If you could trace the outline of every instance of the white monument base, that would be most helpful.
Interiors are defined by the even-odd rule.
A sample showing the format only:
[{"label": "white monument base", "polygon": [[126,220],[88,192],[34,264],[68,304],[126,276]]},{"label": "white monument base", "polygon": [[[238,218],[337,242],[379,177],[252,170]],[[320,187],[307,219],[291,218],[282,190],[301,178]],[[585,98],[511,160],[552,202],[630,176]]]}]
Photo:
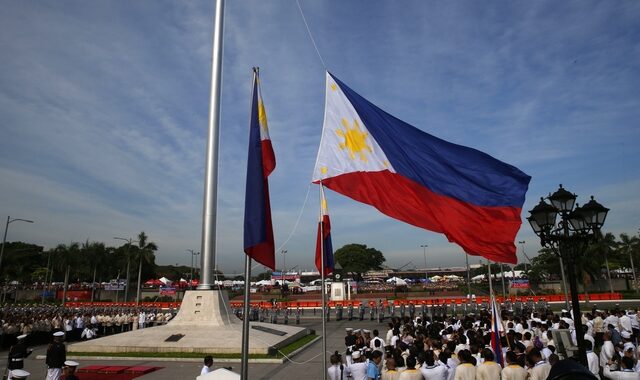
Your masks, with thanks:
[{"label": "white monument base", "polygon": [[346,288],[344,282],[340,281],[336,282],[331,283],[330,300],[333,301],[340,301],[347,300],[348,298],[346,292]]},{"label": "white monument base", "polygon": [[[68,345],[67,353],[80,352],[111,353],[160,352],[190,352],[207,354],[226,353],[241,353],[242,341],[242,321],[233,314],[225,292],[214,290],[195,290],[186,292],[179,312],[170,322],[165,325],[141,329]],[[308,329],[287,325],[250,322],[249,354],[267,354],[274,350],[287,345],[312,332]]]}]

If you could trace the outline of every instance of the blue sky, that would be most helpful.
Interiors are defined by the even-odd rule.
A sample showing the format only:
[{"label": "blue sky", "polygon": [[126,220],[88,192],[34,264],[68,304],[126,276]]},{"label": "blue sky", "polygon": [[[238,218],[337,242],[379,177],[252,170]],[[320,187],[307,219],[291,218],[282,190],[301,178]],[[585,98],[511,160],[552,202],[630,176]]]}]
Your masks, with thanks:
[{"label": "blue sky", "polygon": [[[0,17],[0,216],[33,219],[35,224],[11,223],[8,241],[24,240],[48,247],[88,239],[118,245],[113,236],[134,236],[143,229],[160,247],[156,261],[162,264],[191,263],[186,249],[200,250],[203,179],[209,92],[213,5],[211,1],[145,1],[39,1],[5,2]],[[561,182],[584,203],[590,194],[611,209],[605,231],[636,233],[640,224],[640,127],[640,3],[633,1],[602,2],[588,1],[551,2],[319,1],[301,0],[301,5],[328,69],[352,88],[388,112],[432,134],[452,142],[477,148],[516,166],[533,177],[523,214]],[[229,1],[226,6],[219,183],[218,262],[224,272],[242,271],[242,231],[251,67],[260,66],[265,104],[278,165],[270,180],[276,244],[287,250],[286,266],[313,269],[318,189],[313,185],[297,229],[288,241],[307,193],[321,132],[324,101],[324,69],[310,41],[295,1]],[[464,264],[462,250],[439,235],[394,221],[366,206],[329,191],[327,195],[332,219],[334,247],[357,241],[382,250],[391,266],[425,267],[421,244],[428,244],[429,267]],[[523,224],[517,240],[525,240],[530,255],[540,247],[528,224]]]}]

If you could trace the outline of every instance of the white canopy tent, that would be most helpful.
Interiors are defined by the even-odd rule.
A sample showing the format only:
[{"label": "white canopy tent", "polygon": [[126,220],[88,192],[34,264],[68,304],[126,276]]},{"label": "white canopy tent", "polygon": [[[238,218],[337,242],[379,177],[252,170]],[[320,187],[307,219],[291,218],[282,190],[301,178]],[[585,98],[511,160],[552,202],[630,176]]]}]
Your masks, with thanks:
[{"label": "white canopy tent", "polygon": [[397,277],[393,277],[391,278],[386,280],[387,283],[391,283],[397,285],[404,286],[402,285],[407,285],[407,282],[401,278]]}]

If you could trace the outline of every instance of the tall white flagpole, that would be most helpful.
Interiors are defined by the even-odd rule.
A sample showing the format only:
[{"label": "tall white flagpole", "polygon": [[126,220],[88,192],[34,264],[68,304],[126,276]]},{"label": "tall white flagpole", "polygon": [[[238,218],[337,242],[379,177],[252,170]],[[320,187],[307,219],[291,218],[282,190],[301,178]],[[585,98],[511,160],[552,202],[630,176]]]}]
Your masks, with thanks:
[{"label": "tall white flagpole", "polygon": [[217,201],[218,157],[220,112],[222,73],[224,10],[225,0],[216,0],[214,21],[214,25],[210,96],[205,175],[205,183],[203,207],[202,239],[201,244],[201,280],[197,288],[199,290],[212,290],[212,276],[216,263],[216,235]]},{"label": "tall white flagpole", "polygon": [[320,180],[320,243],[321,265],[322,298],[322,348],[322,365],[323,379],[327,380],[327,372],[326,368],[327,360],[326,356],[327,351],[326,336],[326,320],[327,316],[325,315],[326,305],[326,295],[325,272],[324,236],[323,213],[324,192],[322,180]]},{"label": "tall white flagpole", "polygon": [[241,373],[241,380],[248,380],[248,367],[249,345],[249,327],[250,295],[251,257],[245,254],[245,277],[243,313],[242,343]]}]

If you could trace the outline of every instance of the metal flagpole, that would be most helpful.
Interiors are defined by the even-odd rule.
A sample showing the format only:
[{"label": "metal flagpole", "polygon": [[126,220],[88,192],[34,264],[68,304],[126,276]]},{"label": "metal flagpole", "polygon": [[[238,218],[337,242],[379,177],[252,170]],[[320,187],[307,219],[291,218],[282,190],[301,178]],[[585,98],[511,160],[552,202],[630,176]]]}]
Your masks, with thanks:
[{"label": "metal flagpole", "polygon": [[220,110],[220,99],[222,79],[223,32],[224,16],[224,8],[225,0],[216,0],[214,23],[211,81],[208,128],[205,176],[205,183],[203,207],[203,216],[201,249],[202,255],[201,260],[202,264],[201,279],[197,290],[212,290],[212,270],[215,266],[217,203],[218,157]]},{"label": "metal flagpole", "polygon": [[493,296],[492,277],[491,266],[491,261],[487,259],[488,267],[489,284],[489,288],[490,296]]},{"label": "metal flagpole", "polygon": [[327,360],[326,355],[327,351],[326,336],[326,317],[325,313],[326,307],[326,295],[325,272],[324,238],[323,217],[322,213],[323,201],[323,184],[321,179],[320,181],[320,237],[321,271],[322,293],[322,359],[323,357],[322,364],[323,379],[327,380],[327,373],[326,366]]},{"label": "metal flagpole", "polygon": [[[243,317],[242,340],[241,371],[241,380],[248,380],[248,367],[249,345],[249,322],[250,300],[250,287],[251,265],[251,257],[245,254],[245,269],[244,278],[245,282],[244,291]],[[249,112],[249,123],[253,122],[251,119],[253,111],[253,100],[255,95],[254,92],[256,88],[255,84],[257,80],[257,76],[260,68],[255,67],[253,70],[253,75],[251,85],[251,94]]]},{"label": "metal flagpole", "polygon": [[500,265],[501,276],[502,284],[502,289],[503,297],[507,297],[506,296],[505,279],[503,265],[501,262]]},{"label": "metal flagpole", "polygon": [[250,301],[250,286],[251,264],[251,259],[249,255],[245,255],[245,280],[244,293],[243,318],[242,341],[241,377],[242,380],[248,380],[248,367],[249,345],[249,323]]},{"label": "metal flagpole", "polygon": [[467,276],[467,283],[468,293],[467,297],[470,301],[471,297],[471,293],[470,278],[470,270],[468,258],[469,257],[468,253],[465,253],[466,262]]}]

